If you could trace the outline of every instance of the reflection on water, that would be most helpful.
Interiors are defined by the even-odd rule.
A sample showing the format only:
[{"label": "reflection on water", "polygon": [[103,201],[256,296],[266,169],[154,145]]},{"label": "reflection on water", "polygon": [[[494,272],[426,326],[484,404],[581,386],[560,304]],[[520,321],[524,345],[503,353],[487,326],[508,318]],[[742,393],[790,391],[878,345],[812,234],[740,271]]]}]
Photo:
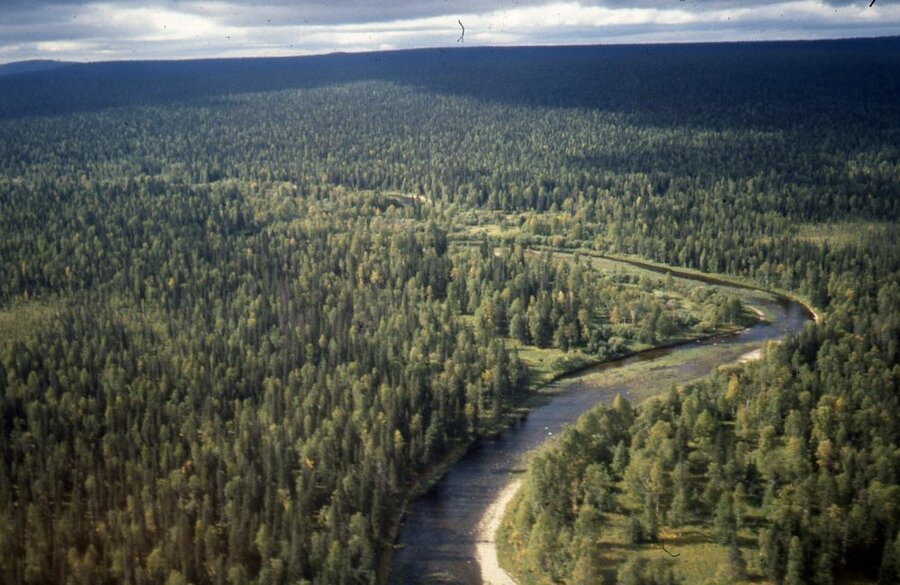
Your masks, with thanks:
[{"label": "reflection on water", "polygon": [[529,415],[495,439],[478,441],[472,448],[433,489],[412,503],[398,539],[399,548],[393,558],[389,582],[396,585],[422,583],[429,575],[451,577],[455,580],[436,582],[480,583],[479,569],[475,560],[476,528],[487,507],[514,474],[524,471],[523,455],[531,451],[598,402],[610,400],[618,394],[627,395],[637,382],[605,383],[597,373],[715,343],[728,351],[717,351],[714,357],[700,355],[682,364],[661,366],[661,370],[678,384],[706,374],[719,365],[732,362],[764,341],[777,339],[801,329],[811,319],[808,311],[800,304],[783,299],[773,299],[763,304],[775,316],[772,323],[756,325],[739,333],[671,348],[658,350],[604,364],[580,373],[566,386],[566,391],[554,397],[550,402],[533,410]]}]

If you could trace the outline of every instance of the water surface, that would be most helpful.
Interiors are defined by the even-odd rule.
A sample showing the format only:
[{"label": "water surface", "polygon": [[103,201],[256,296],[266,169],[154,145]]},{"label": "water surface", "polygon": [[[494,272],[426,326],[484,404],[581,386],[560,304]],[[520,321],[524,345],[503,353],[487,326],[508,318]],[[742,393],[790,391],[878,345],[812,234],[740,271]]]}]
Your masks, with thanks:
[{"label": "water surface", "polygon": [[[427,493],[412,502],[398,538],[398,548],[392,560],[389,582],[393,585],[403,585],[429,582],[475,584],[482,582],[475,557],[477,527],[486,509],[515,474],[524,471],[525,456],[597,403],[612,400],[618,393],[628,397],[630,393],[653,384],[653,377],[666,378],[666,384],[686,382],[709,373],[717,366],[736,361],[740,356],[760,346],[762,342],[779,339],[802,328],[812,317],[802,304],[782,298],[770,297],[753,303],[774,315],[771,323],[760,323],[739,333],[657,350],[614,361],[583,371],[567,381],[566,389],[494,439],[479,440],[461,460]],[[640,361],[654,360],[712,344],[717,346],[715,352],[692,352],[698,355],[674,364],[663,364],[648,374],[616,382],[605,381],[602,372],[623,368]]]}]

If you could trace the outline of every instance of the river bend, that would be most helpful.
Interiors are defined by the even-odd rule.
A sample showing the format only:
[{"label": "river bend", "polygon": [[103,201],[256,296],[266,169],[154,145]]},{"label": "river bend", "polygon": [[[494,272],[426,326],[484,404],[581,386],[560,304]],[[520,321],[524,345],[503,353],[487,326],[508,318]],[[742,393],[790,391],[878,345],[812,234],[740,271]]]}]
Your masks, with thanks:
[{"label": "river bend", "polygon": [[[566,381],[566,389],[497,437],[477,441],[463,458],[428,492],[411,503],[398,537],[398,548],[392,560],[389,582],[393,585],[408,585],[422,583],[449,583],[476,584],[482,582],[476,557],[477,527],[488,507],[515,475],[524,471],[525,456],[597,403],[611,401],[618,393],[627,397],[643,380],[608,382],[598,373],[624,367],[639,361],[655,360],[668,355],[715,344],[718,351],[698,355],[676,365],[661,365],[669,382],[682,383],[707,374],[720,365],[731,363],[770,340],[776,340],[800,330],[813,317],[802,304],[781,297],[770,296],[752,303],[773,317],[769,323],[759,323],[741,332],[656,350],[602,364],[579,373]],[[708,277],[676,273],[678,277],[710,283],[722,284]]]}]

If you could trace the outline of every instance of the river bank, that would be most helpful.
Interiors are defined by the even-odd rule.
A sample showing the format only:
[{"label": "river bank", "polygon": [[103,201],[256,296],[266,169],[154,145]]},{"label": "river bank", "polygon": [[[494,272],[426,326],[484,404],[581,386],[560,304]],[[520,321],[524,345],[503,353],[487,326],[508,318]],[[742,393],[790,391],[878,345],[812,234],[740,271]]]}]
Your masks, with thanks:
[{"label": "river bank", "polygon": [[476,556],[483,585],[517,585],[510,575],[501,567],[496,544],[496,535],[507,507],[521,486],[521,480],[514,480],[501,490],[496,499],[491,503],[478,527]]},{"label": "river bank", "polygon": [[[522,483],[521,478],[512,481],[499,492],[495,500],[491,502],[478,526],[476,557],[479,565],[483,585],[518,585],[515,579],[504,569],[499,549],[497,545],[497,534],[503,521],[507,507],[516,495]],[[740,355],[734,363],[744,363],[761,359],[764,354],[764,348],[758,348]],[[749,308],[762,317],[762,311],[753,307]]]},{"label": "river bank", "polygon": [[[635,402],[680,383],[705,375],[720,365],[735,362],[743,356],[758,349],[765,343],[799,331],[815,315],[805,305],[782,294],[765,292],[748,285],[675,269],[653,266],[653,272],[730,289],[768,318],[742,331],[686,343],[670,348],[652,350],[606,362],[569,375],[543,389],[548,398],[497,436],[478,438],[460,460],[431,489],[409,504],[386,582],[393,584],[431,582],[472,584],[482,582],[482,577],[477,555],[479,541],[488,540],[478,531],[486,512],[515,475],[524,471],[525,456],[597,403],[621,395]],[[635,266],[628,260],[593,256],[600,261],[627,269]]]},{"label": "river bank", "polygon": [[[391,583],[413,583],[436,579],[440,582],[476,583],[482,580],[476,552],[482,536],[477,529],[487,510],[510,481],[510,477],[524,468],[524,456],[596,403],[621,394],[633,400],[648,396],[657,388],[664,388],[704,375],[720,364],[732,363],[748,352],[759,348],[762,343],[800,330],[812,316],[800,303],[759,292],[760,301],[752,303],[773,317],[766,323],[759,323],[742,332],[621,359],[592,368],[573,378],[565,379],[550,389],[554,397],[495,438],[479,440],[459,462],[432,489],[411,504],[398,541],[400,545],[391,565]],[[557,385],[566,385],[565,391],[560,393]]]}]

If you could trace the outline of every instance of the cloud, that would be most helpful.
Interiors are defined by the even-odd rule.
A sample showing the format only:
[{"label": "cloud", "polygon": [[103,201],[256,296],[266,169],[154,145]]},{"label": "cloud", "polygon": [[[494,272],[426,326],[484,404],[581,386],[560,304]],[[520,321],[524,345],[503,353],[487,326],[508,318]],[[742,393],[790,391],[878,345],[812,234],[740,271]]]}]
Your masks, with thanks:
[{"label": "cloud", "polygon": [[458,18],[466,25],[466,43],[491,45],[698,41],[893,35],[900,27],[900,8],[897,1],[880,0],[870,9],[868,0],[758,0],[750,2],[731,0],[501,0],[488,6],[481,0],[370,1],[352,0],[311,1],[265,0],[242,1],[232,0],[121,0],[115,1],[53,0],[1,0],[5,17],[0,24],[0,62],[37,58],[86,60],[278,55],[433,46],[455,46],[459,35]]}]

